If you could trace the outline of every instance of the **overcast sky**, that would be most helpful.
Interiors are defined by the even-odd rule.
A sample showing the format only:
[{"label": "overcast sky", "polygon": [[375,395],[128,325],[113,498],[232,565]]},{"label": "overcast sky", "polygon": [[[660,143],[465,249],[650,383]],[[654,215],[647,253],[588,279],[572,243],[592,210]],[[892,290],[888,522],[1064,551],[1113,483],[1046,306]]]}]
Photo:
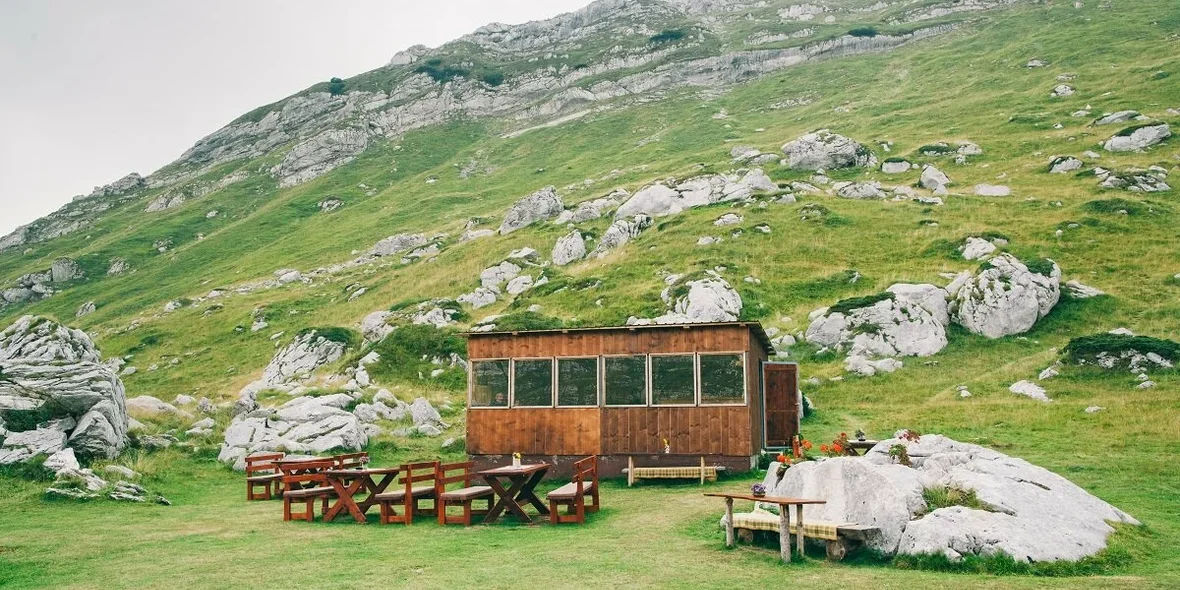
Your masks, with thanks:
[{"label": "overcast sky", "polygon": [[384,65],[397,51],[418,43],[434,47],[490,22],[515,23],[546,18],[584,6],[590,0],[321,0],[206,0],[183,2],[152,0],[0,0],[0,205],[0,235],[57,209],[73,197],[134,171],[145,175],[172,161],[195,142],[251,109],[277,100],[333,76],[349,77]]}]

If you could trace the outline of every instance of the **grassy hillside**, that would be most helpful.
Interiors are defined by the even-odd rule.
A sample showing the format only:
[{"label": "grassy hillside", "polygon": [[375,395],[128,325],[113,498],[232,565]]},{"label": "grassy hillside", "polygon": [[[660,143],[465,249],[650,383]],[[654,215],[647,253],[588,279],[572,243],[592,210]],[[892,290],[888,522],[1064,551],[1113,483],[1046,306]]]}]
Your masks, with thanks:
[{"label": "grassy hillside", "polygon": [[[477,286],[479,271],[525,245],[547,254],[565,228],[541,224],[504,236],[457,243],[466,220],[482,216],[492,228],[515,199],[555,184],[567,205],[662,179],[730,170],[729,148],[744,143],[769,152],[803,133],[823,127],[860,140],[884,157],[936,163],[955,182],[944,206],[801,196],[798,204],[743,208],[740,238],[711,224],[729,205],[696,209],[665,219],[617,252],[552,273],[569,281],[602,282],[591,290],[536,291],[469,313],[475,319],[541,304],[544,313],[580,325],[612,324],[660,312],[661,275],[720,267],[745,300],[747,317],[793,333],[806,328],[808,312],[846,297],[875,293],[896,282],[948,282],[942,275],[976,267],[954,251],[966,236],[995,231],[1007,237],[1013,254],[1053,258],[1065,273],[1109,295],[1061,303],[1027,335],[992,341],[953,327],[948,349],[926,361],[912,358],[894,375],[827,381],[842,372],[840,360],[797,349],[805,377],[821,377],[821,386],[803,386],[820,410],[804,431],[814,440],[859,428],[879,437],[904,426],[988,445],[1056,471],[1145,522],[1148,530],[1116,535],[1115,547],[1126,554],[1102,585],[1170,588],[1180,583],[1180,522],[1172,499],[1180,478],[1171,458],[1180,439],[1180,375],[1154,372],[1155,389],[1137,390],[1134,375],[1070,368],[1046,386],[1055,403],[1043,404],[1008,393],[1009,383],[1035,377],[1072,337],[1125,326],[1140,334],[1180,340],[1180,191],[1146,194],[1100,189],[1093,175],[1047,173],[1051,156],[1095,150],[1104,168],[1162,166],[1176,174],[1180,142],[1174,137],[1145,153],[1109,154],[1097,146],[1124,126],[1091,126],[1101,113],[1132,109],[1180,128],[1180,35],[1180,6],[1170,0],[1126,2],[1044,3],[981,14],[955,32],[880,55],[836,59],[792,67],[715,96],[680,90],[660,101],[607,110],[507,139],[500,136],[526,125],[505,120],[455,121],[372,146],[357,161],[304,185],[282,190],[264,174],[167,211],[147,214],[139,201],[111,210],[93,228],[30,248],[0,253],[0,278],[6,283],[63,255],[81,260],[90,277],[37,304],[0,309],[0,326],[27,312],[54,316],[93,333],[105,355],[131,355],[140,372],[125,378],[129,396],[197,394],[227,401],[258,374],[276,349],[269,336],[310,326],[352,326],[371,311],[431,297],[452,298]],[[98,532],[72,569],[43,556],[67,543],[74,527],[42,529],[34,523],[67,518],[135,539],[160,538],[159,560],[178,558],[194,573],[212,561],[241,573],[257,565],[221,555],[312,555],[299,545],[312,540],[347,570],[387,571],[398,584],[413,585],[421,568],[425,586],[448,586],[468,549],[434,539],[412,558],[381,562],[371,549],[354,552],[356,535],[332,526],[331,538],[278,526],[273,508],[239,503],[226,475],[203,460],[184,459],[158,485],[205,512],[113,506],[111,516],[49,503],[0,523],[0,552],[0,570],[29,586],[49,580],[75,587],[160,583],[126,556],[105,562]],[[712,525],[718,508],[699,499],[694,488],[675,491],[682,501],[639,494],[595,525],[609,537],[668,549],[667,586],[714,586],[787,577],[802,586],[924,587],[948,583],[1000,587],[1078,587],[1077,579],[983,578],[816,564],[781,570],[762,554],[722,553]],[[347,260],[385,236],[402,232],[448,233],[445,251],[433,261],[367,265],[324,279],[211,300],[162,315],[165,303],[267,278],[280,267],[308,270]],[[555,535],[529,549],[550,581],[581,579],[595,585],[630,585],[613,567],[655,575],[649,567],[608,551],[568,556]],[[918,153],[923,145],[970,140],[984,148],[965,165]],[[451,379],[388,382],[435,399],[462,399]],[[661,515],[659,534],[635,533],[612,518],[633,508]],[[835,180],[880,180],[884,185],[914,184],[919,172],[891,176],[869,170],[831,174]],[[409,545],[410,531],[366,527],[362,535],[378,547]],[[209,172],[214,181],[235,169],[266,170],[280,158],[272,155]],[[1000,199],[970,195],[975,183],[1008,184],[1014,196]],[[123,277],[100,277],[110,257],[127,257],[136,271]],[[522,535],[508,529],[494,533],[492,564]],[[39,490],[23,484],[0,508],[9,513]],[[771,165],[765,171],[778,183],[810,176]],[[1076,94],[1052,99],[1050,91],[1068,73]],[[808,202],[828,209],[825,220],[800,219]],[[323,214],[316,203],[332,195],[346,202],[340,210]],[[255,334],[248,330],[258,307],[271,326]],[[207,519],[233,514],[247,523],[232,529]],[[93,299],[98,311],[74,321],[75,309]],[[695,246],[704,235],[724,235],[720,245]],[[368,292],[349,302],[346,287],[358,283]],[[579,227],[601,236],[605,219]],[[474,160],[479,172],[462,179],[459,171]],[[961,400],[955,386],[967,384],[974,397]],[[172,250],[156,252],[156,240],[172,240]],[[1031,58],[1045,59],[1048,67],[1026,68]],[[1090,104],[1093,116],[1071,117]],[[765,222],[769,235],[750,230]]]}]

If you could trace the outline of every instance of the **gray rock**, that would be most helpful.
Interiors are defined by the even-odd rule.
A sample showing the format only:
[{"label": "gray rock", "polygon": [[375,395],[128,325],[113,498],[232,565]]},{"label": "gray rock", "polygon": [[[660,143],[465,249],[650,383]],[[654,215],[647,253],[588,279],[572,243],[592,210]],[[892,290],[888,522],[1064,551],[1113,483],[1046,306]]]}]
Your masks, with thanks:
[{"label": "gray rock", "polygon": [[1009,390],[1013,393],[1025,396],[1038,401],[1045,402],[1053,401],[1047,395],[1044,388],[1028,380],[1023,380],[1010,385]]},{"label": "gray rock", "polygon": [[139,478],[139,474],[132,470],[126,467],[118,465],[107,465],[103,470],[108,474],[120,477],[126,480]]},{"label": "gray rock", "polygon": [[563,266],[582,259],[585,257],[587,252],[584,238],[578,230],[574,230],[558,239],[552,252],[552,259],[554,264],[558,266]]},{"label": "gray rock", "polygon": [[425,436],[434,437],[440,436],[443,432],[438,427],[433,424],[422,424],[417,427],[417,432]]},{"label": "gray rock", "polygon": [[804,135],[784,145],[782,149],[786,156],[786,167],[798,170],[826,170],[853,167],[866,167],[875,166],[877,161],[871,150],[856,141],[825,129]]},{"label": "gray rock", "polygon": [[976,237],[968,237],[963,245],[960,249],[965,260],[981,260],[989,257],[997,251],[997,247],[991,241]]},{"label": "gray rock", "polygon": [[352,129],[331,129],[322,132],[294,146],[272,171],[279,180],[280,186],[286,187],[304,183],[350,162],[368,146],[368,135],[363,131]]},{"label": "gray rock", "polygon": [[1071,280],[1066,283],[1066,289],[1071,296],[1076,299],[1085,299],[1105,295],[1106,293],[1096,288],[1085,285],[1076,280]]},{"label": "gray rock", "polygon": [[1103,145],[1104,149],[1113,152],[1119,152],[1140,151],[1157,144],[1171,136],[1169,124],[1163,123],[1140,127],[1125,135],[1120,134],[1110,138]]},{"label": "gray rock", "polygon": [[127,409],[141,417],[145,415],[152,416],[164,415],[185,416],[192,416],[168,403],[151,396],[140,396],[134,398],[126,399],[126,405]]},{"label": "gray rock", "polygon": [[497,299],[498,295],[497,291],[484,287],[478,287],[473,292],[460,295],[455,299],[460,303],[471,305],[475,310],[493,304]]},{"label": "gray rock", "polygon": [[934,285],[924,284],[896,284],[887,289],[891,296],[862,307],[843,312],[826,311],[813,318],[805,336],[807,342],[842,351],[847,350],[849,358],[860,357],[848,364],[853,372],[869,374],[894,368],[893,363],[885,363],[877,366],[868,362],[872,359],[891,359],[898,356],[932,356],[947,346],[946,327],[949,321],[946,291]]},{"label": "gray rock", "polygon": [[8,433],[0,449],[0,465],[6,465],[25,461],[39,455],[54,455],[63,450],[67,441],[65,433],[57,429],[40,428],[22,432]]},{"label": "gray rock", "polygon": [[528,275],[522,275],[511,279],[505,287],[506,293],[513,296],[518,295],[526,291],[532,287],[534,283],[532,276]]},{"label": "gray rock", "polygon": [[505,261],[487,268],[482,271],[480,275],[481,284],[484,288],[498,290],[503,284],[519,275],[521,271],[521,267],[511,262]]},{"label": "gray rock", "polygon": [[125,445],[128,424],[123,385],[111,367],[101,362],[101,355],[86,334],[43,318],[25,315],[0,333],[0,367],[6,378],[0,385],[0,410],[34,410],[48,403],[64,412],[73,424],[68,443],[81,455],[98,458],[115,458]]},{"label": "gray rock", "polygon": [[425,235],[419,234],[398,234],[380,240],[370,251],[372,255],[380,257],[398,254],[426,245],[428,241]]},{"label": "gray rock", "polygon": [[881,190],[879,183],[872,181],[870,182],[860,182],[838,183],[835,185],[837,196],[850,199],[883,199],[888,196]]},{"label": "gray rock", "polygon": [[1082,161],[1071,156],[1053,158],[1049,165],[1049,173],[1062,174],[1076,171],[1081,169],[1084,165]]},{"label": "gray rock", "polygon": [[564,209],[564,205],[554,186],[549,186],[523,198],[512,205],[506,213],[503,221],[498,231],[501,235],[506,235],[536,222],[546,220],[560,215]]},{"label": "gray rock", "polygon": [[1011,196],[1011,189],[1007,186],[1002,185],[978,184],[974,188],[974,194],[978,196],[1001,197]]},{"label": "gray rock", "polygon": [[754,169],[743,174],[698,176],[679,183],[671,188],[662,183],[653,184],[640,190],[618,208],[615,214],[617,220],[643,214],[652,217],[658,217],[677,214],[688,209],[718,203],[748,199],[755,191],[775,191],[778,187],[759,169]]},{"label": "gray rock", "polygon": [[911,170],[911,164],[907,161],[893,161],[886,161],[881,164],[881,172],[888,174],[898,174],[905,173]]},{"label": "gray rock", "polygon": [[1051,97],[1067,97],[1072,95],[1075,91],[1073,87],[1069,85],[1065,84],[1060,84],[1055,86],[1051,92]]},{"label": "gray rock", "polygon": [[1130,110],[1124,110],[1108,114],[1101,117],[1094,122],[1095,125],[1105,125],[1128,122],[1141,116],[1138,111]]},{"label": "gray rock", "polygon": [[598,241],[593,253],[599,258],[605,257],[609,252],[622,246],[638,236],[652,224],[652,218],[644,213],[633,216],[630,220],[624,219],[616,219],[607,229]]},{"label": "gray rock", "polygon": [[321,453],[336,449],[360,450],[368,443],[368,435],[357,416],[340,408],[353,400],[350,396],[340,394],[333,396],[295,398],[276,410],[259,410],[235,417],[226,431],[218,459],[223,462],[233,464],[238,471],[244,468],[244,458],[253,453],[265,451],[284,451],[290,453]]},{"label": "gray rock", "polygon": [[425,398],[419,397],[414,400],[409,406],[409,412],[412,420],[415,426],[430,425],[438,425],[444,428],[446,427],[442,421],[441,417],[437,410]]},{"label": "gray rock", "polygon": [[396,329],[392,326],[388,325],[386,320],[393,314],[389,311],[379,310],[366,315],[362,320],[359,326],[366,342],[379,342]]},{"label": "gray rock", "polygon": [[741,297],[728,282],[719,276],[707,276],[697,280],[689,280],[683,284],[688,288],[687,293],[673,301],[668,301],[670,307],[669,312],[652,320],[658,324],[668,324],[735,321],[740,315],[743,305]]},{"label": "gray rock", "polygon": [[922,187],[938,194],[945,194],[947,186],[951,185],[951,180],[943,173],[935,167],[931,165],[926,165],[922,171],[919,182]]},{"label": "gray rock", "polygon": [[975,275],[963,273],[946,288],[950,295],[952,320],[972,332],[992,339],[1026,332],[1055,306],[1059,299],[1061,269],[1050,260],[1051,268],[1047,276],[1029,270],[1026,265],[1009,254],[1004,253],[992,258],[984,269]]}]

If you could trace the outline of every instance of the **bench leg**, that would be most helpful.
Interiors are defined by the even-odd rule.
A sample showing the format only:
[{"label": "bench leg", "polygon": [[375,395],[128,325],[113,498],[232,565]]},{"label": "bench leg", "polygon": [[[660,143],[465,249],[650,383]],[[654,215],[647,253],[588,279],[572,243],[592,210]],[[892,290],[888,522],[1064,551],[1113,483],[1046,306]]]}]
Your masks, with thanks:
[{"label": "bench leg", "polygon": [[780,552],[782,560],[787,563],[791,563],[790,529],[790,505],[779,505],[780,512],[779,516],[780,520],[780,534],[779,538],[780,544]]},{"label": "bench leg", "polygon": [[634,466],[633,457],[628,456],[628,487],[632,486],[634,482]]},{"label": "bench leg", "polygon": [[726,506],[726,547],[730,548],[734,547],[735,543],[733,504],[733,499],[729,497],[725,498]]}]

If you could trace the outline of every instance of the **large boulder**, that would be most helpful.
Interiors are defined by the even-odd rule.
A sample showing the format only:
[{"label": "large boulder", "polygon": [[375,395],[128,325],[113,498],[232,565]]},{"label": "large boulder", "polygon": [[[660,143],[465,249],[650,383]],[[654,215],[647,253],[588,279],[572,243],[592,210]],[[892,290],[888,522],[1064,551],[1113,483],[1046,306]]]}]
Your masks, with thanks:
[{"label": "large boulder", "polygon": [[951,319],[974,333],[993,338],[1024,333],[1033,327],[1036,322],[1047,315],[1060,299],[1061,269],[1054,261],[1043,259],[1029,262],[1034,268],[1005,252],[991,259],[974,275],[965,272],[947,287],[950,298]]},{"label": "large boulder", "polygon": [[675,184],[671,187],[664,183],[650,185],[637,192],[616,210],[616,219],[632,218],[637,215],[658,217],[677,214],[688,209],[717,203],[748,199],[756,191],[774,191],[778,188],[761,169],[753,169],[741,174],[697,176]]},{"label": "large boulder", "polygon": [[502,235],[508,234],[536,222],[556,217],[564,211],[564,205],[554,186],[548,186],[519,200],[509,208],[498,231]]},{"label": "large boulder", "polygon": [[922,187],[938,194],[946,194],[947,190],[947,186],[951,185],[951,180],[942,172],[932,165],[926,165],[922,171],[919,182]]},{"label": "large boulder", "polygon": [[342,356],[346,348],[346,343],[331,339],[314,330],[312,330],[298,336],[275,356],[263,372],[262,381],[269,385],[277,385],[295,379],[307,378],[318,367],[337,360]]},{"label": "large boulder", "polygon": [[839,350],[847,350],[850,357],[889,358],[900,356],[931,356],[947,346],[946,327],[949,321],[946,291],[934,285],[924,284],[895,284],[884,293],[874,296],[844,300],[813,319],[806,332],[806,339],[815,344]]},{"label": "large boulder", "polygon": [[481,286],[487,289],[498,290],[500,286],[519,275],[522,270],[520,266],[508,261],[505,261],[482,270],[480,276]]},{"label": "large boulder", "polygon": [[[127,443],[128,422],[124,386],[112,368],[102,362],[100,353],[85,333],[40,317],[24,316],[0,333],[0,411],[0,416],[12,413],[36,411],[59,417],[53,423],[79,455],[96,458],[115,458]],[[3,449],[15,446],[11,432]]]},{"label": "large boulder", "polygon": [[1170,127],[1165,123],[1150,125],[1144,125],[1123,130],[1106,141],[1103,146],[1107,151],[1118,152],[1140,151],[1163,141],[1171,136]]},{"label": "large boulder", "polygon": [[368,442],[368,436],[362,422],[353,414],[342,408],[352,399],[348,396],[342,394],[335,396],[295,398],[276,409],[260,409],[235,417],[227,429],[218,459],[225,463],[233,464],[235,469],[244,469],[244,458],[250,454],[267,451],[280,451],[294,453],[322,453],[333,450],[360,451]]},{"label": "large boulder", "polygon": [[399,234],[382,239],[376,243],[369,253],[375,256],[389,256],[402,253],[426,245],[428,241],[425,235],[419,234]]},{"label": "large boulder", "polygon": [[586,251],[585,240],[582,235],[578,230],[574,230],[558,239],[552,251],[552,256],[553,264],[559,266],[563,266],[582,259],[586,256]]},{"label": "large boulder", "polygon": [[616,219],[607,229],[599,240],[594,250],[593,254],[601,258],[611,251],[620,247],[637,237],[652,224],[652,218],[644,214],[638,214],[629,219]]},{"label": "large boulder", "polygon": [[[676,285],[672,285],[665,292],[665,301],[671,308],[666,314],[654,319],[654,323],[661,324],[724,322],[736,321],[739,317],[743,306],[740,294],[724,279],[714,274],[710,274],[698,280],[688,280]],[[684,293],[676,295],[678,291]]]},{"label": "large boulder", "polygon": [[824,499],[827,504],[807,506],[804,519],[841,523],[855,523],[878,528],[865,542],[868,548],[890,556],[895,552],[910,521],[925,510],[922,479],[915,470],[899,465],[877,465],[856,458],[846,457],[814,462],[804,462],[790,467],[769,495],[788,497]]},{"label": "large boulder", "polygon": [[946,487],[973,491],[985,510],[962,507],[939,508],[908,524],[898,544],[898,554],[942,554],[953,560],[969,555],[990,556],[1003,553],[1019,561],[1033,562],[1082,559],[1105,549],[1107,536],[1114,530],[1109,523],[1140,524],[1133,517],[1092,495],[1063,477],[1025,461],[973,444],[963,443],[938,435],[924,435],[917,441],[895,439],[883,441],[868,452],[863,460],[881,467],[896,467],[888,453],[892,445],[904,445],[916,471],[927,488]]},{"label": "large boulder", "polygon": [[823,129],[804,135],[784,145],[782,149],[786,156],[786,164],[789,168],[799,170],[823,170],[856,167],[866,167],[875,166],[877,162],[875,155],[865,146],[847,137]]}]

